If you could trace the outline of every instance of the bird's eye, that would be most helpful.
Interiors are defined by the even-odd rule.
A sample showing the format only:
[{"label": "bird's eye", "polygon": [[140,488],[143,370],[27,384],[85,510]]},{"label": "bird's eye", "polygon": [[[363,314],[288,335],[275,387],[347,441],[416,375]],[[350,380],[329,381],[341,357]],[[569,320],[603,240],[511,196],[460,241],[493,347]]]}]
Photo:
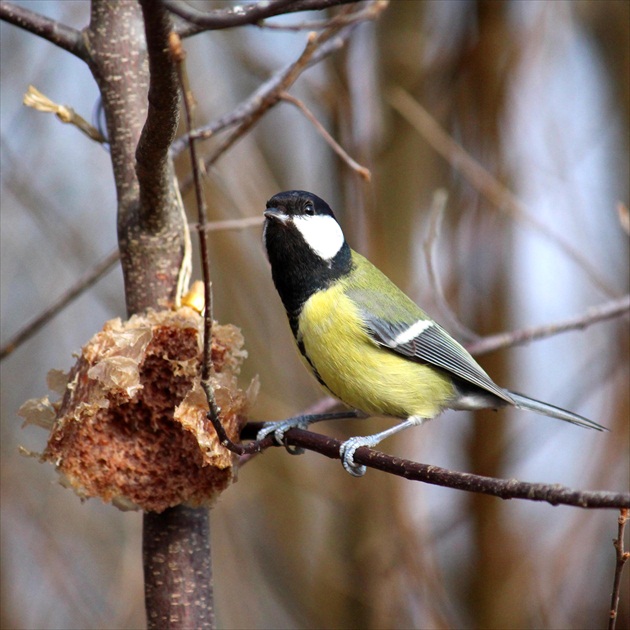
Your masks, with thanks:
[{"label": "bird's eye", "polygon": [[305,206],[304,210],[305,214],[310,216],[314,215],[315,212],[314,207],[311,203],[309,203]]}]

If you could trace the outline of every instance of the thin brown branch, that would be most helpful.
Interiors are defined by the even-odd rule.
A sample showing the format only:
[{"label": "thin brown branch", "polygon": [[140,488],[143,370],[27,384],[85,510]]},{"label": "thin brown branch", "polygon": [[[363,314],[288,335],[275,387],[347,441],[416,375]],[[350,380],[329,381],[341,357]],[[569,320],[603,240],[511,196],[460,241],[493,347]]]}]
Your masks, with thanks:
[{"label": "thin brown branch", "polygon": [[[207,237],[207,207],[201,181],[201,174],[202,166],[197,155],[196,140],[190,137],[190,133],[193,127],[193,110],[195,105],[192,93],[187,87],[184,68],[185,54],[179,36],[174,32],[169,35],[170,54],[175,61],[180,90],[183,95],[183,100],[186,128],[189,139],[188,146],[190,155],[198,217],[197,227],[199,238],[204,289],[204,330],[201,380],[204,385],[208,385],[212,370],[211,353],[211,342],[213,315],[213,304],[209,252]],[[213,394],[211,392],[209,398],[211,412],[216,416],[216,405]]]},{"label": "thin brown branch", "polygon": [[618,533],[617,538],[613,540],[613,545],[615,549],[616,562],[615,563],[615,569],[608,624],[608,630],[615,630],[618,612],[622,571],[626,563],[630,558],[630,552],[624,550],[624,532],[626,524],[630,517],[630,510],[627,508],[622,508],[618,520]]},{"label": "thin brown branch", "polygon": [[274,0],[220,9],[209,11],[200,11],[187,3],[176,0],[161,0],[167,9],[187,22],[205,30],[217,30],[255,24],[261,20],[284,12],[296,0]]},{"label": "thin brown branch", "polygon": [[280,99],[293,105],[301,111],[338,156],[354,171],[368,183],[371,179],[371,174],[368,168],[361,165],[352,158],[337,142],[327,131],[307,106],[299,99],[282,90],[279,95]]},{"label": "thin brown branch", "polygon": [[220,419],[220,410],[217,405],[211,380],[213,372],[213,366],[211,354],[212,340],[213,302],[209,250],[207,235],[207,209],[201,181],[201,175],[203,166],[198,156],[196,144],[197,140],[189,135],[194,126],[193,119],[194,100],[191,90],[187,88],[184,68],[185,54],[179,36],[173,32],[169,37],[170,53],[175,62],[179,84],[183,96],[186,130],[189,137],[189,147],[198,217],[198,223],[197,230],[199,239],[205,304],[203,319],[204,324],[201,372],[201,385],[208,401],[209,411],[207,415],[213,426],[222,445],[234,452],[241,455],[241,447],[229,438]]},{"label": "thin brown branch", "polygon": [[[229,112],[205,126],[198,128],[191,132],[190,138],[209,139],[219,132],[245,123],[257,114],[260,107],[264,104],[265,112],[280,101],[279,93],[288,87],[285,83],[287,75],[292,71],[296,62],[294,62],[274,73],[266,82],[261,85],[246,99]],[[358,23],[353,23],[350,25],[342,28],[339,34],[319,46],[303,69],[308,69],[344,46],[356,27]],[[171,151],[174,158],[178,156],[186,147],[188,140],[188,135],[184,135],[173,143]],[[224,150],[223,148],[220,152],[213,153],[206,162],[206,167],[215,162]],[[382,9],[380,2],[369,14],[369,19],[375,19]],[[182,185],[182,192],[188,189],[190,181]],[[256,122],[262,115],[256,117]]]},{"label": "thin brown branch", "polygon": [[[585,508],[630,508],[630,493],[619,493],[604,491],[575,490],[556,484],[550,484],[523,482],[515,479],[501,479],[460,472],[398,458],[362,446],[355,452],[354,459],[357,464],[413,480],[449,488],[494,496],[504,499],[520,499],[544,502],[554,505],[564,505]],[[342,442],[334,438],[309,431],[295,428],[285,432],[285,441],[288,445],[316,452],[332,459],[339,459],[339,449]],[[262,427],[263,423],[249,423],[243,430],[241,437],[245,439],[252,439]],[[260,444],[264,448],[269,438],[265,438],[265,444]]]},{"label": "thin brown branch", "polygon": [[622,202],[618,202],[616,207],[619,223],[626,235],[630,235],[630,211],[627,205],[623,204]]},{"label": "thin brown branch", "polygon": [[208,139],[212,137],[216,134],[224,130],[237,124],[241,119],[240,114],[236,113],[240,106],[237,106],[237,108],[227,113],[211,123],[182,136],[172,143],[170,151],[174,159],[187,148],[190,139]]},{"label": "thin brown branch", "polygon": [[3,0],[0,4],[0,19],[19,27],[43,38],[83,60],[87,60],[88,53],[83,40],[81,31],[25,8]]},{"label": "thin brown branch", "polygon": [[474,355],[478,356],[492,352],[502,348],[511,347],[577,329],[583,329],[593,324],[621,316],[630,311],[630,294],[623,297],[588,309],[582,314],[559,322],[502,333],[486,337],[467,345],[467,349]]},{"label": "thin brown branch", "polygon": [[365,8],[348,15],[337,15],[328,20],[308,21],[291,24],[283,24],[264,21],[257,23],[258,27],[272,30],[291,31],[306,31],[323,30],[332,24],[341,25],[348,25],[357,22],[372,19],[371,15],[375,9],[375,5],[382,5],[378,10],[380,11],[389,4],[389,0],[372,0]]},{"label": "thin brown branch", "polygon": [[33,336],[75,299],[109,272],[119,260],[119,251],[115,250],[78,280],[69,290],[64,293],[50,306],[18,332],[0,349],[0,361],[14,351],[22,344]]},{"label": "thin brown branch", "polygon": [[357,2],[359,0],[276,0],[254,3],[248,5],[215,10],[206,12],[200,11],[185,3],[178,0],[162,0],[168,9],[186,22],[187,24],[178,28],[177,33],[183,38],[208,30],[216,30],[258,24],[261,20],[282,14],[305,11],[323,10],[335,6]]},{"label": "thin brown branch", "polygon": [[[280,94],[292,86],[304,70],[344,44],[351,32],[359,23],[355,23],[349,26],[334,25],[319,34],[310,33],[304,50],[297,60],[272,78],[269,82],[260,87],[247,102],[247,110],[242,117],[238,126],[214,151],[204,162],[207,168],[214,164],[222,154],[226,151],[242,137],[266,114],[268,110],[280,101]],[[376,19],[386,5],[381,3],[372,5],[374,9],[370,14],[370,19]],[[334,42],[333,38],[341,32],[346,36]],[[332,44],[330,49],[318,54],[328,43]],[[342,15],[351,12],[352,6],[342,11]]]},{"label": "thin brown branch", "polygon": [[499,181],[445,131],[426,109],[421,106],[411,95],[399,86],[390,91],[387,98],[390,103],[407,121],[411,126],[427,140],[432,147],[450,163],[452,167],[461,173],[475,189],[493,204],[499,211],[504,212],[528,224],[553,243],[582,269],[595,286],[610,296],[616,295],[606,281],[578,249],[542,222],[528,214],[523,204],[510,190]]},{"label": "thin brown branch", "polygon": [[292,86],[300,75],[307,67],[317,49],[338,32],[338,27],[333,27],[318,34],[309,34],[306,46],[298,59],[285,70],[273,90],[262,94],[255,109],[241,121],[237,128],[225,139],[205,161],[206,167],[210,167],[224,153],[251,129],[267,112],[272,107],[280,101],[280,94]]}]

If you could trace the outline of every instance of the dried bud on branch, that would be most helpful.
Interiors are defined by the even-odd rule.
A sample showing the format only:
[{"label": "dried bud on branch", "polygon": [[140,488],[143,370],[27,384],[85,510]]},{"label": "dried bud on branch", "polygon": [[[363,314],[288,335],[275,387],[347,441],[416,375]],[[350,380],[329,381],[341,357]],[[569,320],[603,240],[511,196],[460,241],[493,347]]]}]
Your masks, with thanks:
[{"label": "dried bud on branch", "polygon": [[[145,315],[137,315],[124,322],[119,319],[111,320],[88,342],[68,376],[63,397],[51,405],[47,399],[26,402],[20,411],[27,421],[42,425],[42,413],[54,410],[55,416],[47,446],[40,459],[55,464],[64,484],[69,486],[82,498],[99,497],[124,509],[141,509],[158,512],[179,504],[195,506],[210,505],[235,478],[237,460],[219,442],[207,415],[208,405],[199,381],[202,317],[191,308],[184,307],[176,311],[150,311]],[[232,325],[214,325],[212,342],[213,384],[224,427],[232,440],[238,440],[250,399],[255,393],[256,382],[246,394],[237,387],[237,376],[246,353],[240,331]]]}]

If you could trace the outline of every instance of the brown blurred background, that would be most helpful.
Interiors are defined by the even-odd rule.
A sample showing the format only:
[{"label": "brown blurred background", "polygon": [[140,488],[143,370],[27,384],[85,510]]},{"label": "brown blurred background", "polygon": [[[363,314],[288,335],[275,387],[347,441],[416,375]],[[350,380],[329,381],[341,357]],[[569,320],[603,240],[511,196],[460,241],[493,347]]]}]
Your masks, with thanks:
[{"label": "brown blurred background", "polygon": [[[359,27],[347,49],[303,75],[293,90],[355,159],[372,170],[372,183],[366,184],[336,156],[298,110],[282,103],[212,169],[206,182],[210,219],[261,216],[266,200],[281,189],[303,188],[326,198],[336,211],[352,246],[366,255],[449,329],[453,317],[480,335],[561,320],[628,292],[628,238],[618,220],[617,203],[628,204],[630,4],[624,1],[393,1],[380,22]],[[370,470],[363,479],[350,478],[337,463],[309,453],[296,459],[278,448],[248,463],[212,513],[215,584],[220,628],[604,628],[612,585],[617,514],[490,498],[408,482]],[[73,353],[109,318],[125,315],[121,274],[117,269],[2,363],[2,628],[138,628],[144,626],[139,514],[119,512],[94,500],[84,504],[57,484],[54,470],[18,453],[18,445],[41,452],[46,434],[33,426],[22,431],[16,411],[24,400],[46,394],[46,371],[71,366]],[[98,92],[82,63],[46,42],[4,23],[0,24],[2,144],[2,344],[116,245],[114,186],[107,152],[52,118],[22,107],[21,98],[29,83],[89,118]],[[452,414],[382,444],[385,451],[423,462],[488,475],[562,484],[577,488],[629,491],[628,318],[486,356],[481,362],[498,383],[589,416],[612,429],[604,436],[522,412]],[[253,417],[278,420],[303,410],[323,396],[312,377],[301,366],[260,244],[260,228],[211,235],[216,318],[242,326],[249,352],[242,383],[261,374],[261,392]],[[206,122],[230,110],[274,70],[297,58],[306,34],[249,28],[201,35],[186,41],[189,75],[198,103],[197,120]],[[495,192],[505,186],[515,196],[496,200],[479,179],[439,152],[441,138],[417,104],[494,177]],[[430,208],[439,189],[448,194],[441,234],[436,244],[436,266],[451,312],[436,300],[426,265]],[[87,22],[88,2],[21,3],[79,28]],[[387,419],[321,425],[338,437],[387,427]],[[630,627],[626,570],[618,628]],[[285,18],[286,23],[321,17],[301,14]],[[194,218],[193,197],[184,199]]]}]

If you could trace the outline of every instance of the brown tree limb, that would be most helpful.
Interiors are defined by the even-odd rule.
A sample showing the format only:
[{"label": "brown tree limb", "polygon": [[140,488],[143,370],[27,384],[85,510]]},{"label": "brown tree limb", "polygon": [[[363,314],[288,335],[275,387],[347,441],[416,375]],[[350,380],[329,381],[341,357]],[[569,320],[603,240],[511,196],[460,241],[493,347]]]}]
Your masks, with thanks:
[{"label": "brown tree limb", "polygon": [[282,14],[305,11],[323,10],[335,6],[357,2],[359,0],[273,0],[269,2],[260,2],[242,6],[237,9],[233,7],[211,11],[200,11],[186,3],[175,0],[162,0],[166,7],[180,18],[184,20],[187,24],[178,28],[177,33],[183,38],[208,30],[216,30],[248,25],[255,25],[262,20]]},{"label": "brown tree limb", "polygon": [[[229,146],[244,133],[272,107],[280,101],[280,93],[287,90],[304,70],[315,65],[344,46],[358,24],[364,21],[377,19],[387,5],[386,0],[374,0],[360,11],[352,12],[347,10],[332,18],[328,23],[335,26],[335,30],[340,29],[334,36],[318,38],[317,44],[306,60],[303,59],[304,52],[298,60],[275,72],[266,82],[261,85],[247,98],[229,112],[207,125],[197,128],[176,140],[170,148],[174,158],[187,148],[188,138],[208,139],[225,130],[240,125],[248,125],[245,131],[238,133],[238,137],[218,149],[205,161],[206,167],[214,163]],[[187,191],[192,182],[182,183],[182,192]]]},{"label": "brown tree limb", "polygon": [[592,324],[614,318],[624,314],[630,312],[630,294],[623,297],[588,309],[582,314],[559,322],[488,336],[467,344],[468,351],[477,356],[489,353],[502,348],[511,347],[577,329],[583,329]]},{"label": "brown tree limb", "polygon": [[[271,86],[265,84],[259,88],[250,100],[252,106],[236,128],[214,151],[205,161],[205,166],[209,168],[232,146],[242,137],[274,106],[281,100],[280,95],[291,87],[305,69],[315,63],[317,51],[331,41],[340,31],[344,31],[348,36],[357,24],[349,26],[334,25],[318,34],[310,33],[305,48],[297,60],[272,78],[269,82]],[[385,5],[381,3],[376,3],[374,11],[370,14],[372,19],[376,18]],[[333,43],[335,49],[344,44],[347,37],[341,41]],[[349,12],[352,8],[347,8],[342,14]]]},{"label": "brown tree limb", "polygon": [[[190,244],[186,219],[169,151],[179,121],[179,93],[176,67],[168,49],[169,35],[172,29],[170,15],[161,4],[148,0],[140,0],[147,46],[149,74],[148,111],[135,154],[139,194],[138,203],[122,225],[121,255],[128,269],[125,285],[129,308],[133,313],[148,307],[158,308],[164,300],[177,302],[187,287],[190,269]],[[143,516],[143,562],[145,581],[145,603],[149,628],[214,628],[214,614],[208,508],[190,508],[180,505],[159,514],[145,512]]]},{"label": "brown tree limb", "polygon": [[146,114],[146,106],[148,87],[148,68],[146,64],[146,54],[138,43],[137,38],[143,31],[142,17],[139,5],[135,2],[127,0],[111,3],[106,0],[92,0],[90,24],[85,33],[86,45],[89,52],[88,64],[99,88],[105,117],[118,203],[119,235],[128,215],[136,211],[139,191],[135,168],[135,151]]},{"label": "brown tree limb", "polygon": [[616,562],[615,563],[615,569],[608,624],[608,630],[615,630],[619,604],[621,580],[622,572],[626,562],[630,559],[630,552],[624,550],[624,532],[626,524],[630,516],[630,511],[627,507],[621,509],[618,519],[618,533],[617,538],[613,540],[613,545],[615,549]]},{"label": "brown tree limb", "polygon": [[[176,128],[178,112],[178,92],[172,78],[173,72],[164,51],[170,26],[167,12],[158,4],[147,2],[141,8],[138,2],[127,0],[112,3],[105,0],[94,0],[92,4],[92,22],[88,34],[91,57],[90,65],[101,92],[106,119],[118,199],[118,234],[124,280],[127,309],[130,314],[175,301],[185,287],[187,254],[189,242],[184,212],[168,155],[168,146]],[[149,63],[152,69],[148,114],[147,99],[149,92]],[[144,31],[147,43],[146,50],[139,38]]]},{"label": "brown tree limb", "polygon": [[39,14],[21,6],[2,0],[0,4],[0,19],[41,37],[81,59],[86,60],[88,54],[80,31],[60,22]]},{"label": "brown tree limb", "polygon": [[280,94],[292,86],[303,71],[307,67],[318,47],[330,39],[338,31],[338,27],[333,27],[318,34],[310,33],[306,45],[298,59],[283,72],[273,91],[264,93],[258,102],[256,107],[219,146],[205,161],[206,167],[210,167],[224,153],[251,129],[267,112],[272,107],[280,101]]},{"label": "brown tree limb", "polygon": [[169,157],[169,148],[174,139],[179,120],[179,108],[180,100],[175,66],[166,48],[172,25],[168,12],[150,0],[140,0],[145,25],[150,79],[148,97],[148,112],[136,150],[136,171],[140,187],[140,195],[139,222],[143,228],[152,232],[159,232],[171,222],[172,211],[170,207],[178,201],[173,191],[174,175]]},{"label": "brown tree limb", "polygon": [[389,4],[389,0],[373,0],[367,6],[349,15],[337,15],[327,20],[307,21],[299,23],[289,24],[272,23],[265,21],[257,23],[256,26],[267,29],[285,31],[306,31],[321,30],[328,27],[332,23],[339,25],[348,25],[358,21],[363,21],[367,19],[371,19],[371,15],[374,10],[374,5],[382,5],[382,9]]},{"label": "brown tree limb", "polygon": [[301,111],[335,153],[346,163],[348,167],[356,173],[368,183],[371,179],[371,174],[369,169],[356,162],[339,144],[329,133],[303,101],[283,90],[279,95],[280,99],[293,105]]},{"label": "brown tree limb", "polygon": [[214,613],[211,558],[209,551],[210,527],[208,510],[179,506],[167,510],[160,514],[145,512],[143,520],[143,555],[145,562],[145,600],[152,605],[147,605],[147,627],[151,630],[165,629],[210,629],[215,627]]},{"label": "brown tree limb", "polygon": [[[556,484],[533,483],[520,481],[513,479],[500,479],[450,470],[395,457],[362,446],[354,453],[354,461],[358,464],[412,480],[469,492],[474,492],[498,497],[504,499],[520,499],[543,502],[553,505],[564,505],[585,508],[630,508],[630,493],[620,493],[604,491],[575,490]],[[310,431],[294,428],[285,432],[285,441],[288,445],[316,452],[332,459],[339,459],[340,440]],[[240,436],[244,439],[253,439],[264,423],[248,423]],[[261,448],[265,448],[272,438],[268,437],[260,443]]]}]

